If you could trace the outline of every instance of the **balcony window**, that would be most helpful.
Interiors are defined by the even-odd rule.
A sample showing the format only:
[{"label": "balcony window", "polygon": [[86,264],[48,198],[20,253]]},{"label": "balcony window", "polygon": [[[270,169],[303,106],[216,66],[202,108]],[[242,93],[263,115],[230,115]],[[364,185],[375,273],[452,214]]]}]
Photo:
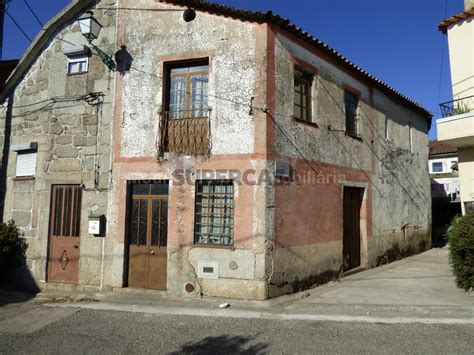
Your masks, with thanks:
[{"label": "balcony window", "polygon": [[197,66],[193,66],[173,68],[170,69],[169,111],[171,118],[178,118],[201,117],[207,113],[208,107],[208,84],[209,78],[208,69],[208,65],[201,65]]},{"label": "balcony window", "polygon": [[209,76],[208,63],[203,61],[185,65],[177,65],[173,63],[169,64],[166,73],[168,87],[165,94],[165,104],[166,110],[161,113],[160,130],[159,156],[164,156],[165,152],[187,155],[209,155],[211,146],[210,137],[210,111],[208,105],[208,98]]}]

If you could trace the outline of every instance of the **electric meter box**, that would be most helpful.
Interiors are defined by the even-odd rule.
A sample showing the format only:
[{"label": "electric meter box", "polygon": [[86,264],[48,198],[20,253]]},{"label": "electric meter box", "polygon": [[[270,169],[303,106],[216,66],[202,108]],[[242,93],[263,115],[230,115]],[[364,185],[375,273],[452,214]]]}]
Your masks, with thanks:
[{"label": "electric meter box", "polygon": [[105,216],[103,215],[90,215],[88,221],[88,233],[97,237],[101,237],[105,236]]}]

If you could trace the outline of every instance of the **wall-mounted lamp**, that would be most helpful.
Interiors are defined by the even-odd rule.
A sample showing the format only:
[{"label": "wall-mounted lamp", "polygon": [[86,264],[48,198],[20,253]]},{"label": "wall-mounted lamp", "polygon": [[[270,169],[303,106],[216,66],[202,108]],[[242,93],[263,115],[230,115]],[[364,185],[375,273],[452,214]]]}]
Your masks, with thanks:
[{"label": "wall-mounted lamp", "polygon": [[87,39],[92,49],[100,58],[107,67],[112,71],[116,71],[117,67],[115,62],[112,57],[112,56],[104,52],[99,48],[93,44],[93,40],[97,39],[101,30],[102,26],[94,17],[92,11],[87,11],[82,17],[78,19],[82,35]]}]

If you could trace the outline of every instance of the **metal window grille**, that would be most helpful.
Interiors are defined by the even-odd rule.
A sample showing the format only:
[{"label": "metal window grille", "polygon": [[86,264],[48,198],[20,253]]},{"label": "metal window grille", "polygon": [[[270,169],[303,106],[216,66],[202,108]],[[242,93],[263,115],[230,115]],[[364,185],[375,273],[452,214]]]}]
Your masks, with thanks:
[{"label": "metal window grille", "polygon": [[160,140],[158,144],[158,156],[163,157],[165,152],[169,152],[188,155],[209,155],[212,147],[211,138],[210,115],[210,111],[200,112],[201,117],[197,116],[195,111],[189,111],[187,112],[182,112],[182,118],[173,118],[173,113],[169,112],[162,112],[159,130],[159,134]]},{"label": "metal window grille", "polygon": [[234,191],[233,182],[228,180],[201,180],[196,183],[196,198],[195,221],[195,243],[200,244],[233,245],[233,233]]},{"label": "metal window grille", "polygon": [[52,235],[58,237],[80,237],[80,232],[81,206],[82,192],[80,185],[56,185],[52,187],[52,219],[51,224]]}]

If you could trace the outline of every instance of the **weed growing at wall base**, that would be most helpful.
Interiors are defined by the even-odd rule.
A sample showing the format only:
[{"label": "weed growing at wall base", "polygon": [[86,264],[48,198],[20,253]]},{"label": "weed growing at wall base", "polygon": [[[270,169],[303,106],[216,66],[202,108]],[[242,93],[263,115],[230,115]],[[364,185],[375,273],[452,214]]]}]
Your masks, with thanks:
[{"label": "weed growing at wall base", "polygon": [[458,216],[454,218],[448,230],[448,240],[450,251],[450,261],[456,280],[458,287],[468,290],[474,288],[474,213],[470,213],[464,216]]},{"label": "weed growing at wall base", "polygon": [[20,237],[20,233],[18,228],[13,221],[0,224],[0,271],[1,269],[0,278],[0,283],[9,281],[12,272],[24,262],[27,245],[24,239]]}]

